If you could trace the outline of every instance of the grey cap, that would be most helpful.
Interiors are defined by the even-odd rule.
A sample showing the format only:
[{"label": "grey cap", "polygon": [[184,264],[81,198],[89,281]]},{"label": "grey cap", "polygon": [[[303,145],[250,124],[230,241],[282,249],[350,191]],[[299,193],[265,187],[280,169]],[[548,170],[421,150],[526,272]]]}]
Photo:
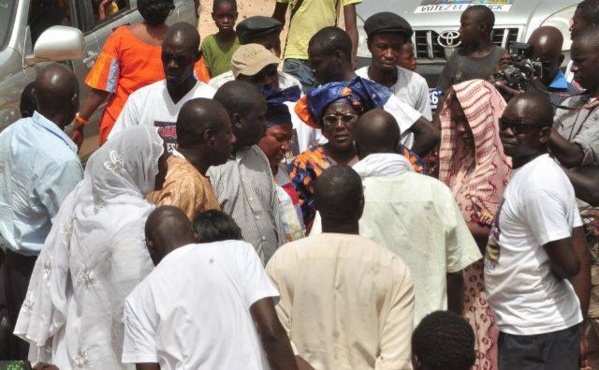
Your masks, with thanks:
[{"label": "grey cap", "polygon": [[364,29],[369,38],[378,33],[396,33],[408,38],[412,36],[413,32],[410,24],[402,17],[392,12],[380,12],[369,17],[364,24]]},{"label": "grey cap", "polygon": [[283,24],[274,18],[262,16],[252,16],[238,23],[236,30],[240,43],[243,44],[253,43],[254,38],[263,36],[274,32],[278,33],[282,30]]}]

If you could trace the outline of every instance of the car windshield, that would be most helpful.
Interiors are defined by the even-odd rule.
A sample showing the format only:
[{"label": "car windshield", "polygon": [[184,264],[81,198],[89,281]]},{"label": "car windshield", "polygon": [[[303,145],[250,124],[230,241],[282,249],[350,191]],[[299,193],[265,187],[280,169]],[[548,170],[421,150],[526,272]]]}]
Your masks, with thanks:
[{"label": "car windshield", "polygon": [[12,0],[0,0],[0,49],[4,49],[5,45],[8,40],[12,28],[13,18],[13,14],[15,6],[18,1]]}]

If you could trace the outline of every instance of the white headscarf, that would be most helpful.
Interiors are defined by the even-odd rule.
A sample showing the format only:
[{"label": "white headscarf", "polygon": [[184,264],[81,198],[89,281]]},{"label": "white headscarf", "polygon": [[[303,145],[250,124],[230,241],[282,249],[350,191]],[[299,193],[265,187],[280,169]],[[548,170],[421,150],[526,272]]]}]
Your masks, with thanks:
[{"label": "white headscarf", "polygon": [[26,297],[18,318],[15,334],[31,343],[30,360],[53,363],[62,369],[88,367],[117,369],[122,368],[121,361],[123,334],[122,316],[124,300],[130,292],[152,269],[152,263],[145,246],[144,233],[145,220],[154,207],[145,200],[145,195],[153,189],[158,171],[158,161],[163,152],[163,142],[153,127],[137,126],[123,131],[95,152],[88,161],[83,180],[67,197],[61,207],[35,266]]}]

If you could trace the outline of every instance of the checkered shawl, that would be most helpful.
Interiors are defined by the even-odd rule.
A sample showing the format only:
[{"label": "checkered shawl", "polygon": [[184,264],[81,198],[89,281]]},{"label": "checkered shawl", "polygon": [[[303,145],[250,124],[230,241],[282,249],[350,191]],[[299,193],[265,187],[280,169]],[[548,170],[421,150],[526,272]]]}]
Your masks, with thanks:
[{"label": "checkered shawl", "polygon": [[[467,221],[491,225],[498,208],[511,173],[511,161],[505,156],[499,136],[499,128],[498,121],[504,111],[506,104],[503,98],[491,84],[482,80],[471,80],[453,86],[448,95],[440,114],[441,128],[440,162],[439,179],[450,187],[455,196],[464,216]],[[458,99],[463,109],[473,134],[474,142],[474,153],[465,146],[455,132],[455,125],[452,119],[450,106],[453,99]]]}]

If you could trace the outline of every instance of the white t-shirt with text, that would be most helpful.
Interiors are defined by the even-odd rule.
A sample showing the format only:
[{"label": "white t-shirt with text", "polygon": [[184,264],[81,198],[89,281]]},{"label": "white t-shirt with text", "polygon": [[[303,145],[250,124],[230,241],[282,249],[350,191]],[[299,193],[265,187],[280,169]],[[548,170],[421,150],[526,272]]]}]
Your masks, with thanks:
[{"label": "white t-shirt with text", "polygon": [[496,316],[497,324],[501,331],[514,335],[535,335],[549,333],[569,328],[581,322],[582,318],[579,301],[571,284],[567,279],[560,279],[552,272],[550,259],[543,246],[550,242],[571,237],[573,228],[581,226],[582,222],[577,207],[573,187],[564,172],[549,155],[545,154],[515,170],[509,183],[504,192],[504,198],[491,232],[485,258],[485,283],[488,300]]},{"label": "white t-shirt with text", "polygon": [[200,81],[182,98],[175,104],[167,91],[166,80],[161,80],[140,89],[131,94],[126,103],[108,137],[109,141],[115,135],[126,128],[137,125],[148,125],[157,127],[160,136],[170,148],[174,148],[176,141],[176,121],[180,110],[185,103],[190,100],[196,98],[205,98],[212,99],[217,90]]}]

